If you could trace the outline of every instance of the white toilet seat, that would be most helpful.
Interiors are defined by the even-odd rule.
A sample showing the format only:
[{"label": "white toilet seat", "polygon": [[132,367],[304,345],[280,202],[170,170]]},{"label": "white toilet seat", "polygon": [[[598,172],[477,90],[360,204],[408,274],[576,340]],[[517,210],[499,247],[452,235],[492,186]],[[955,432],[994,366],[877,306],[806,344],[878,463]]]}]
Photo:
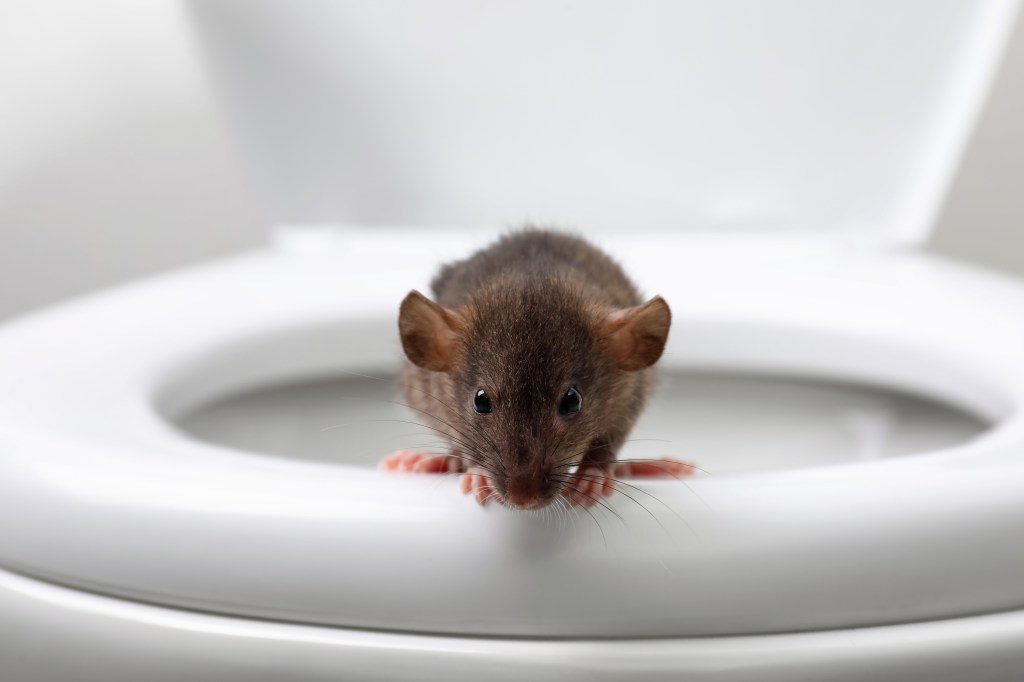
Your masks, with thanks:
[{"label": "white toilet seat", "polygon": [[1024,502],[1024,286],[917,254],[839,250],[813,245],[720,245],[691,238],[634,238],[611,245],[643,285],[670,300],[677,320],[665,363],[815,374],[883,383],[940,397],[998,423],[986,436],[954,449],[893,460],[674,483],[644,484],[677,511],[654,520],[639,508],[621,507],[625,524],[570,529],[496,508],[484,511],[434,480],[388,477],[373,471],[246,454],[188,440],[163,418],[222,391],[279,379],[392,366],[398,357],[390,312],[410,286],[424,287],[438,259],[469,250],[467,240],[367,232],[342,241],[323,253],[283,249],[240,257],[81,300],[13,323],[0,331],[0,518],[17,520],[0,528],[0,567],[64,585],[171,606],[307,623],[394,630],[515,636],[698,636],[802,631],[944,618],[1024,608]]}]

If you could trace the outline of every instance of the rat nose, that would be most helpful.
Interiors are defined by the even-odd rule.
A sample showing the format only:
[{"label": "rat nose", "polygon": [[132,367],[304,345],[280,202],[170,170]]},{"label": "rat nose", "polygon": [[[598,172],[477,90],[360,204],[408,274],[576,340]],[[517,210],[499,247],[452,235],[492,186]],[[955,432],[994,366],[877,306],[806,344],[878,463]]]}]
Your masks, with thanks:
[{"label": "rat nose", "polygon": [[546,491],[547,485],[542,475],[524,474],[517,474],[510,477],[505,492],[504,497],[510,506],[522,509],[532,509],[542,506],[542,500]]}]

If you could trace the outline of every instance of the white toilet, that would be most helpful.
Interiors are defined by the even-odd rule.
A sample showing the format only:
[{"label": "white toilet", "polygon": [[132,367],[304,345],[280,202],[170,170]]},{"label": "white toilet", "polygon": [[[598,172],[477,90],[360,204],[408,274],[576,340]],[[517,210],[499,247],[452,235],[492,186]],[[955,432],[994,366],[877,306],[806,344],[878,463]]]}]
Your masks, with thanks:
[{"label": "white toilet", "polygon": [[[295,226],[277,228],[267,249],[137,283],[28,316],[0,328],[0,670],[8,680],[501,680],[846,680],[1021,679],[1024,663],[1024,284],[931,257],[920,250],[1017,10],[1006,2],[796,3],[645,4],[323,3],[292,17],[275,3],[196,2],[195,15],[272,213]],[[638,481],[612,498],[617,514],[568,517],[478,507],[443,476],[389,476],[373,469],[393,407],[368,388],[399,367],[394,312],[408,288],[424,288],[437,264],[484,244],[492,234],[467,229],[331,228],[323,222],[489,225],[524,217],[577,226],[619,258],[644,289],[670,301],[676,321],[662,365],[667,378],[638,430],[630,451],[695,459],[709,472],[690,481]],[[388,431],[394,450],[416,436]]]}]

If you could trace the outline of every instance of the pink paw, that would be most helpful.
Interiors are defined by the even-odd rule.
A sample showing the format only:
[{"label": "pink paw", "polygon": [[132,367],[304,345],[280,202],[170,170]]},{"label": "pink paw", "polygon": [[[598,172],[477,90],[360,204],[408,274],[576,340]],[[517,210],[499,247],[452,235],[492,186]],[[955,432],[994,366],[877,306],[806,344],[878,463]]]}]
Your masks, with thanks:
[{"label": "pink paw", "polygon": [[391,472],[438,473],[457,473],[463,470],[462,463],[458,458],[448,454],[425,453],[408,450],[401,450],[381,460],[377,468]]},{"label": "pink paw", "polygon": [[691,463],[665,458],[656,460],[644,460],[615,462],[613,468],[613,476],[618,477],[663,477],[682,478],[692,476],[698,468]]},{"label": "pink paw", "polygon": [[472,495],[481,506],[485,506],[487,502],[493,499],[499,502],[503,502],[502,498],[497,492],[492,485],[489,477],[485,471],[477,467],[470,467],[460,478],[460,488],[463,493]]},{"label": "pink paw", "polygon": [[615,482],[604,470],[598,467],[586,467],[575,472],[560,493],[568,499],[570,505],[578,505],[588,508],[598,503],[601,498],[609,496],[614,492]]}]

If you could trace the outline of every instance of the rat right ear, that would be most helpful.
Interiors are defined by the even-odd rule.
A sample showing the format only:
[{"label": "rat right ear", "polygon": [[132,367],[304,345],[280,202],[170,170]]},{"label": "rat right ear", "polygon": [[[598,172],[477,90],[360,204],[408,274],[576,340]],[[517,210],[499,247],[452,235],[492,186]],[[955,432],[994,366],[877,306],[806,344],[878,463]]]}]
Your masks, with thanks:
[{"label": "rat right ear", "polygon": [[400,305],[399,330],[404,352],[410,361],[418,366],[431,371],[447,371],[453,364],[463,324],[461,317],[455,312],[445,308],[427,298],[414,289],[405,298]]},{"label": "rat right ear", "polygon": [[656,362],[662,354],[665,346],[671,322],[671,314],[667,303],[658,295],[641,305],[612,311],[602,321],[599,330],[601,342],[609,356],[621,369],[628,371],[636,371],[650,366]]}]

